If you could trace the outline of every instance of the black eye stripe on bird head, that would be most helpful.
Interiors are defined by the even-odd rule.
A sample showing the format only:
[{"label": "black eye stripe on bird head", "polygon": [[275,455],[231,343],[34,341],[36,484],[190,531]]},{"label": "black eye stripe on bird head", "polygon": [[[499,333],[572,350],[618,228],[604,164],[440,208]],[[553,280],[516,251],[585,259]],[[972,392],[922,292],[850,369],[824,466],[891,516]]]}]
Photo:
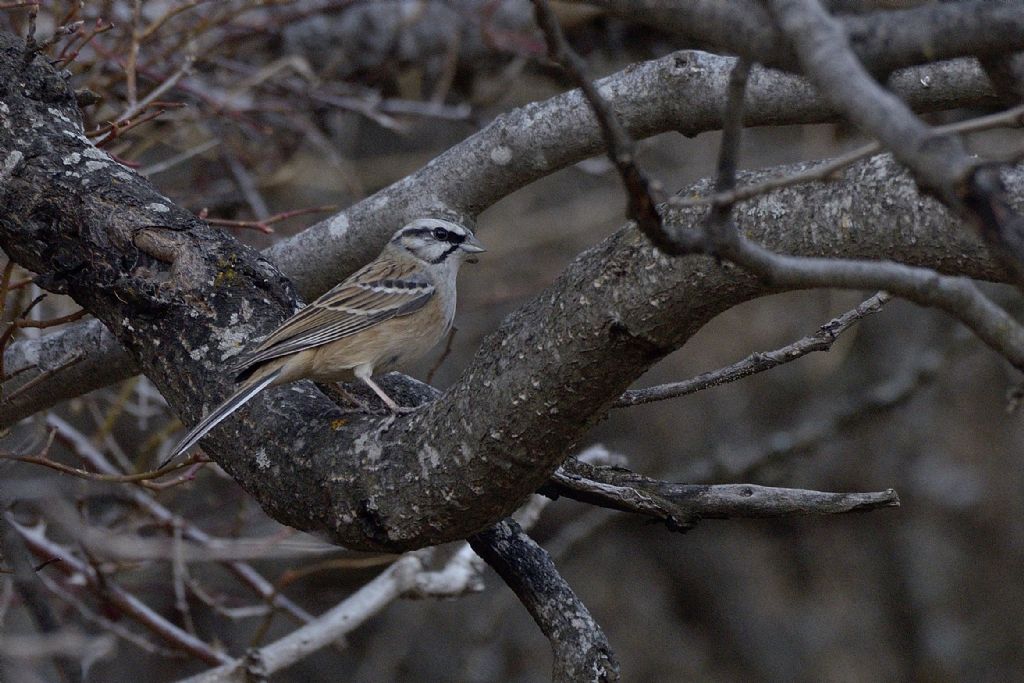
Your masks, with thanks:
[{"label": "black eye stripe on bird head", "polygon": [[463,232],[459,231],[439,225],[431,227],[421,227],[409,228],[401,232],[397,239],[408,237],[431,237],[436,240],[450,244],[457,245],[461,244],[466,241],[466,236]]}]

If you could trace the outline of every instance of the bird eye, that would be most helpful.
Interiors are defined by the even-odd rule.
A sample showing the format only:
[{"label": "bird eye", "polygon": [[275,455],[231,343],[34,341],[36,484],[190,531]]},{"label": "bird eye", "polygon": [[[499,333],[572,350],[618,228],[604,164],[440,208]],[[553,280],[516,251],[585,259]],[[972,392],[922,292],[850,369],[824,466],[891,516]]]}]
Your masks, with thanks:
[{"label": "bird eye", "polygon": [[433,236],[436,240],[443,241],[447,241],[449,236],[449,231],[443,228],[438,227],[433,230]]}]

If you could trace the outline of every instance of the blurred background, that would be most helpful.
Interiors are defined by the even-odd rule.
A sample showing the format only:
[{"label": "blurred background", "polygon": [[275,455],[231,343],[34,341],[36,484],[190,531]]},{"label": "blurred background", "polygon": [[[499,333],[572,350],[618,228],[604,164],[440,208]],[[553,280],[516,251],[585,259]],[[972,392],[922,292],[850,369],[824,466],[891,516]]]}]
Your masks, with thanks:
[{"label": "blurred background", "polygon": [[[605,629],[627,681],[1010,680],[1024,675],[1024,524],[1024,472],[1019,463],[1024,431],[1007,393],[1020,381],[1006,364],[943,315],[895,301],[842,337],[829,354],[818,354],[738,383],[667,402],[615,411],[588,436],[652,478],[699,483],[743,482],[834,491],[897,489],[903,507],[862,515],[784,520],[706,521],[684,536],[627,516],[564,500],[549,505],[531,535],[552,553],[560,570]],[[193,2],[106,0],[92,3],[46,2],[38,7],[37,35],[51,36],[57,26],[85,22],[48,49],[99,100],[84,110],[90,138],[150,180],[168,197],[261,249],[396,181],[511,108],[562,92],[569,84],[546,60],[527,2],[470,0],[447,2]],[[209,552],[182,557],[149,541],[181,538],[183,528],[139,505],[141,494],[215,538],[238,539],[235,550],[299,607],[318,615],[368,581],[394,558],[338,551],[275,524],[212,463],[164,484],[114,484],[65,476],[41,464],[0,461],[0,488],[9,518],[29,528],[45,524],[46,535],[175,623],[236,656],[295,628],[286,614],[268,618],[260,600]],[[421,681],[543,681],[551,677],[548,643],[501,579],[488,572],[484,592],[449,601],[400,600],[353,633],[345,646],[327,648],[272,680]],[[551,175],[501,201],[478,219],[488,252],[477,266],[463,269],[453,349],[431,380],[441,389],[455,381],[480,342],[509,313],[544,289],[576,254],[624,225],[624,195],[611,165],[598,157]],[[85,669],[87,681],[170,680],[205,669],[203,664],[173,652],[60,563],[41,568],[9,522],[3,534],[5,576],[0,574],[0,655],[3,681],[61,680]],[[39,453],[54,426],[61,425],[47,458],[95,471],[90,451],[126,473],[150,469],[181,428],[149,381],[141,377],[62,404],[19,424],[0,444],[7,455]],[[641,379],[638,387],[687,378],[802,338],[873,293],[820,291],[769,297],[730,310]],[[688,46],[650,29],[634,27],[586,8],[560,6],[567,33],[597,76]],[[863,141],[841,126],[752,129],[745,137],[742,165],[753,169],[834,155]],[[672,191],[713,173],[719,135],[665,135],[640,142],[641,162]],[[5,327],[41,293],[16,266],[8,275]],[[74,302],[50,295],[24,317],[42,322],[76,312]],[[1020,132],[992,132],[971,140],[979,151],[1021,146]],[[0,29],[25,34],[31,7],[0,8]],[[56,328],[13,327],[6,342],[61,330]],[[409,373],[424,380],[441,356],[440,348]],[[48,606],[56,628],[44,637],[36,603]],[[933,120],[952,121],[980,113],[955,110]],[[1007,303],[1011,293],[993,287],[993,295]]]}]

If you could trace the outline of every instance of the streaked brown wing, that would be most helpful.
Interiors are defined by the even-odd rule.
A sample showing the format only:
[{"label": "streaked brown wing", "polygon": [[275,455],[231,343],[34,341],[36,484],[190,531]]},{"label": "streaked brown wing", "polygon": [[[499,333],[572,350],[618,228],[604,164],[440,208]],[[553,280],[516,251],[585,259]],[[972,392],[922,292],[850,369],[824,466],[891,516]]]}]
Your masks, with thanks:
[{"label": "streaked brown wing", "polygon": [[434,294],[435,287],[427,277],[417,271],[414,263],[398,263],[385,259],[369,264],[292,316],[242,359],[238,367],[242,370],[279,357],[325,344],[359,332],[393,317],[409,314],[423,307]]}]

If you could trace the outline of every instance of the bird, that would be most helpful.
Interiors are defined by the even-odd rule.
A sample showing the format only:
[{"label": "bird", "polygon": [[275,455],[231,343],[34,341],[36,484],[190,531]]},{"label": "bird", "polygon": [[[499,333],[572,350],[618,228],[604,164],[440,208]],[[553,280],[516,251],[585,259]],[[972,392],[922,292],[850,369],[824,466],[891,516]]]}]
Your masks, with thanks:
[{"label": "bird", "polygon": [[393,235],[378,257],[290,317],[235,364],[237,390],[183,437],[159,470],[187,451],[216,426],[265,389],[303,379],[325,382],[360,380],[368,386],[394,414],[412,410],[399,406],[371,377],[376,372],[389,370],[411,363],[434,347],[451,330],[456,306],[456,279],[460,265],[487,250],[468,228],[449,220],[428,217],[412,220]]}]

